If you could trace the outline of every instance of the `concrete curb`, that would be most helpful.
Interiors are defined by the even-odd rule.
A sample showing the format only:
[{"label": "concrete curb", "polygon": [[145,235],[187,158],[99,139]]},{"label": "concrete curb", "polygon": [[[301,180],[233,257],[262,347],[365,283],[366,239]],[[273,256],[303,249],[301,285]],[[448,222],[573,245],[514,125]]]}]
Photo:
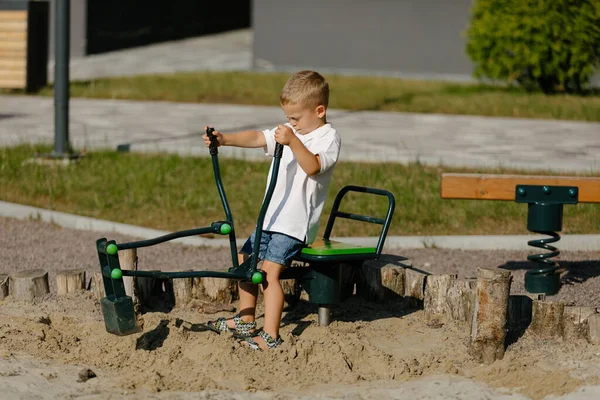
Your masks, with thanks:
[{"label": "concrete curb", "polygon": [[[0,216],[21,219],[39,220],[57,225],[66,228],[102,232],[113,232],[131,236],[142,239],[149,239],[167,234],[171,232],[147,228],[87,217],[7,202],[0,201]],[[511,250],[530,250],[534,249],[526,244],[528,240],[544,238],[546,236],[526,235],[490,235],[480,236],[387,236],[385,249],[418,248],[436,248],[474,250],[492,250],[496,249]],[[600,235],[592,234],[590,235],[563,235],[557,245],[560,250],[577,251],[600,251]],[[222,247],[228,247],[230,242],[226,239],[211,239],[199,237],[189,237],[173,240],[172,242],[193,246]],[[339,239],[349,243],[375,246],[378,238],[372,237],[345,237]],[[238,246],[242,245],[246,238],[237,239]],[[540,253],[546,252],[541,248]]]}]

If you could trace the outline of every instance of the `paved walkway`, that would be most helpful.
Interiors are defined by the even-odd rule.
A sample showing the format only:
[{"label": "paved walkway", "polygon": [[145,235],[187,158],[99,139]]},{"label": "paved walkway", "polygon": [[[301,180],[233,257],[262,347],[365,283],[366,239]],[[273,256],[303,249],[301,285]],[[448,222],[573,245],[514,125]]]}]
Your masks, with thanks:
[{"label": "paved walkway", "polygon": [[[600,123],[577,122],[382,112],[354,112],[331,110],[328,116],[338,129],[343,141],[342,160],[355,161],[408,162],[417,161],[431,165],[478,167],[493,167],[497,166],[543,170],[600,172]],[[278,107],[242,106],[219,104],[196,104],[80,99],[72,99],[70,105],[70,139],[76,149],[123,148],[133,151],[160,151],[189,155],[209,155],[200,137],[204,125],[214,126],[224,132],[253,128],[262,129],[285,121],[282,112]],[[0,146],[38,142],[54,143],[53,99],[27,96],[0,96]],[[221,153],[224,157],[232,156],[250,159],[262,157],[262,151],[226,148]]]},{"label": "paved walkway", "polygon": [[[383,112],[353,112],[330,109],[329,118],[339,130],[343,140],[342,159],[350,161],[410,162],[418,161],[425,164],[472,167],[509,167],[530,170],[577,172],[600,172],[600,123]],[[187,104],[181,103],[70,99],[70,140],[76,149],[120,148],[135,151],[160,151],[189,155],[209,155],[200,138],[203,126],[210,125],[226,132],[252,128],[264,129],[286,121],[279,107],[241,106],[218,104]],[[111,76],[198,70],[251,70],[252,30],[240,30],[222,34],[171,42],[91,56],[72,60],[70,73],[73,80]],[[53,99],[29,96],[0,96],[0,146],[22,143],[54,143]],[[220,152],[224,157],[263,158],[261,151],[226,148]]]}]

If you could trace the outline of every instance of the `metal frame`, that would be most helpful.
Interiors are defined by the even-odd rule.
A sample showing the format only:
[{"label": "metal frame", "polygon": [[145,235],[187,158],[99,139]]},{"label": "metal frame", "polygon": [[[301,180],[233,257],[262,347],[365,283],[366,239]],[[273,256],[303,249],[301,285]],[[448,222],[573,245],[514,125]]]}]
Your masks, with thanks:
[{"label": "metal frame", "polygon": [[[238,261],[235,231],[232,214],[227,199],[221,177],[218,159],[218,145],[213,134],[214,128],[208,128],[207,133],[211,141],[209,148],[218,192],[224,209],[226,220],[213,222],[210,227],[205,227],[175,232],[155,238],[141,241],[119,243],[102,238],[96,241],[96,245],[106,293],[108,299],[115,300],[126,296],[121,276],[153,277],[161,279],[195,277],[204,277],[227,278],[239,280],[251,280],[256,279],[258,255],[260,241],[256,241],[253,249],[253,253],[241,266]],[[221,271],[196,271],[176,272],[121,270],[117,253],[111,254],[108,246],[115,245],[117,250],[131,249],[151,246],[178,238],[186,237],[206,233],[212,233],[223,234],[221,229],[226,224],[231,228],[228,233],[233,266],[227,272]],[[260,238],[264,218],[276,184],[283,148],[283,144],[276,144],[271,177],[257,222],[256,235]]]},{"label": "metal frame", "polygon": [[[222,182],[218,160],[218,144],[213,134],[214,129],[208,127],[207,134],[211,142],[209,146],[217,189],[222,203],[226,220],[214,222],[210,226],[175,232],[151,239],[120,244],[103,238],[97,240],[96,245],[106,296],[101,301],[107,331],[121,336],[137,331],[132,299],[126,295],[122,276],[152,277],[159,279],[198,277],[226,278],[261,283],[264,279],[262,272],[257,270],[260,240],[255,240],[251,256],[240,265],[238,261],[236,241],[233,219]],[[337,195],[324,234],[324,240],[328,241],[337,217],[382,225],[375,253],[330,255],[301,255],[296,259],[311,262],[310,268],[287,268],[282,273],[279,279],[297,279],[304,290],[309,293],[309,302],[318,304],[318,325],[327,326],[330,321],[330,306],[340,302],[341,282],[341,261],[362,261],[379,258],[383,247],[395,208],[395,198],[389,191],[378,189],[351,185],[343,187]],[[193,271],[177,272],[121,270],[117,250],[133,249],[151,246],[178,238],[192,236],[205,233],[228,234],[232,259],[232,267],[227,271]],[[385,219],[381,218],[339,211],[340,202],[348,192],[368,193],[388,197],[388,207]],[[284,145],[278,143],[276,146],[270,179],[258,218],[255,234],[257,238],[261,238],[264,219],[275,188]],[[226,225],[231,229],[223,229]]]}]

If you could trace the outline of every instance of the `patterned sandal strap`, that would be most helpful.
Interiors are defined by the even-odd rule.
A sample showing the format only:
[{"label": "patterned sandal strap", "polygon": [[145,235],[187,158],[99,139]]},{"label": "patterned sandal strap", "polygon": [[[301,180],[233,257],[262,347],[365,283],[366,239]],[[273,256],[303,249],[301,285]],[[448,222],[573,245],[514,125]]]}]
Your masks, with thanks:
[{"label": "patterned sandal strap", "polygon": [[259,333],[260,337],[264,340],[267,345],[269,349],[271,349],[278,346],[279,345],[283,342],[281,338],[282,337],[275,338],[277,339],[274,338],[265,331],[264,330]]},{"label": "patterned sandal strap", "polygon": [[252,337],[248,337],[243,340],[246,342],[247,342],[250,348],[256,351],[262,351],[262,350],[258,344],[259,343],[256,343]]},{"label": "patterned sandal strap", "polygon": [[209,322],[208,324],[213,326],[219,331],[224,332],[229,330],[228,325],[227,327],[227,322],[226,318],[221,317],[212,322]]},{"label": "patterned sandal strap", "polygon": [[241,318],[239,314],[233,317],[233,319],[236,333],[242,335],[246,336],[250,336],[251,335],[251,331],[255,329],[256,327],[256,322],[254,321],[248,322],[244,322]]},{"label": "patterned sandal strap", "polygon": [[[260,336],[264,340],[266,344],[268,349],[272,349],[280,345],[283,341],[279,336],[276,340],[270,335],[263,330],[256,336]],[[248,344],[250,348],[256,351],[261,351],[263,350],[259,345],[254,339],[253,337],[248,337],[243,340]]]}]

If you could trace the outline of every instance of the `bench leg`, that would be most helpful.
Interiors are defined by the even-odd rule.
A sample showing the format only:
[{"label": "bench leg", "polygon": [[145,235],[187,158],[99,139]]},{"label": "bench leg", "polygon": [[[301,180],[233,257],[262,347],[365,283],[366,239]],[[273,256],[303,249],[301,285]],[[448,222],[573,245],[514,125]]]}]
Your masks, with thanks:
[{"label": "bench leg", "polygon": [[320,304],[318,310],[318,325],[321,326],[328,326],[330,323],[331,309],[331,305],[327,304]]}]

